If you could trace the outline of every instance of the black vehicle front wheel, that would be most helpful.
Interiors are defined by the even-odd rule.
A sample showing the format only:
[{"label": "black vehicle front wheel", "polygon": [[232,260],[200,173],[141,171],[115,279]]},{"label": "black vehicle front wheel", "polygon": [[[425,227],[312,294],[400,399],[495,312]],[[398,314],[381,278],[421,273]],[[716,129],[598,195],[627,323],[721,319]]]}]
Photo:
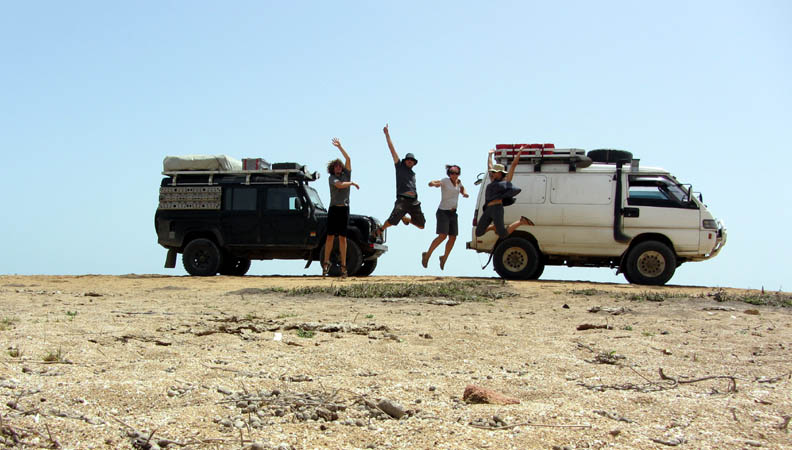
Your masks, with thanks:
[{"label": "black vehicle front wheel", "polygon": [[371,275],[375,269],[377,265],[377,259],[370,260],[364,260],[360,268],[354,275],[357,276],[362,277]]},{"label": "black vehicle front wheel", "polygon": [[[349,276],[357,275],[357,273],[360,269],[362,264],[362,253],[358,244],[350,239],[347,239],[346,264],[347,268],[347,272]],[[331,276],[341,276],[340,255],[338,243],[338,239],[334,239],[334,246],[329,259],[330,265],[330,269],[328,273]],[[320,255],[320,262],[324,261],[325,249],[323,246]]]},{"label": "black vehicle front wheel", "polygon": [[189,242],[185,248],[182,256],[184,269],[191,275],[196,276],[214,276],[218,271],[222,262],[221,252],[215,243],[208,239],[200,238]]},{"label": "black vehicle front wheel", "polygon": [[228,255],[223,258],[223,262],[219,268],[219,272],[221,275],[238,276],[244,276],[248,271],[251,265],[251,260],[246,258],[240,258]]},{"label": "black vehicle front wheel", "polygon": [[677,265],[675,253],[666,245],[661,242],[655,241],[645,241],[635,245],[627,255],[623,269],[625,277],[630,283],[646,285],[663,285],[670,280],[674,273]]},{"label": "black vehicle front wheel", "polygon": [[540,271],[541,255],[532,242],[519,237],[512,237],[504,240],[498,244],[494,251],[493,260],[495,270],[503,279],[515,279],[519,280],[536,279],[541,275],[543,268]]}]

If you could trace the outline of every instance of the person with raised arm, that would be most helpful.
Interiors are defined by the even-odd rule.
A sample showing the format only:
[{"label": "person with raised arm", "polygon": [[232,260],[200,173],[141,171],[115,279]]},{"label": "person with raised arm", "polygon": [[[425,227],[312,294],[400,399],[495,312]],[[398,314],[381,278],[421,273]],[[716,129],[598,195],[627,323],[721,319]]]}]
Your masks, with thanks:
[{"label": "person with raised arm", "polygon": [[341,160],[337,158],[329,162],[327,168],[329,174],[330,204],[327,221],[327,233],[322,264],[322,276],[327,276],[330,267],[329,258],[334,246],[334,240],[338,236],[341,267],[341,276],[345,278],[348,274],[346,266],[347,234],[350,207],[349,209],[350,187],[354,186],[358,190],[360,185],[351,181],[351,160],[338,138],[332,138],[332,144],[339,149],[345,159],[345,163],[342,164]]},{"label": "person with raised arm", "polygon": [[441,201],[436,212],[437,223],[436,228],[437,237],[431,243],[427,251],[422,253],[422,266],[426,268],[433,251],[447,238],[448,240],[445,246],[445,253],[439,257],[441,270],[443,270],[448,257],[454,245],[458,232],[458,219],[457,210],[458,198],[460,194],[465,198],[469,197],[459,178],[462,169],[457,165],[446,165],[447,178],[436,180],[429,182],[429,187],[437,187],[441,188]]},{"label": "person with raised arm", "polygon": [[490,231],[494,231],[502,239],[507,237],[521,225],[534,226],[533,222],[524,216],[506,227],[504,223],[504,207],[513,204],[516,196],[522,191],[511,183],[516,168],[519,163],[522,152],[527,146],[522,145],[514,157],[507,174],[504,166],[500,164],[493,164],[492,159],[496,149],[489,150],[487,163],[490,181],[485,192],[485,202],[482,213],[478,220],[475,232],[476,236],[481,236]]},{"label": "person with raised arm", "polygon": [[[413,153],[407,153],[403,159],[399,159],[398,155],[391,140],[387,123],[383,130],[394,163],[396,176],[396,191],[397,197],[391,214],[385,222],[377,231],[378,235],[390,226],[397,225],[400,220],[406,225],[411,224],[422,230],[425,225],[425,218],[421,209],[421,204],[418,200],[415,175],[412,169],[418,162]],[[410,218],[405,217],[408,214]]]}]

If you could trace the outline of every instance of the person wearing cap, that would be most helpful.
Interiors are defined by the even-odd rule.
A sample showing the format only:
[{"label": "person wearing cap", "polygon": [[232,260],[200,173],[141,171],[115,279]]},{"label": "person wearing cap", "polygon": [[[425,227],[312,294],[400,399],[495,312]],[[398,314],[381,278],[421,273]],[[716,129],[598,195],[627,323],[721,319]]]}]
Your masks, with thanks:
[{"label": "person wearing cap", "polygon": [[[385,222],[377,231],[378,235],[390,226],[397,225],[400,220],[406,225],[411,224],[422,230],[425,225],[425,218],[421,208],[421,204],[417,197],[416,179],[413,168],[418,162],[413,153],[407,153],[403,159],[400,159],[394,147],[389,134],[388,124],[383,129],[390,152],[394,161],[396,177],[396,190],[397,198],[390,216]],[[405,217],[408,214],[410,218]]]},{"label": "person wearing cap", "polygon": [[349,210],[350,187],[354,186],[358,190],[360,185],[351,181],[351,161],[349,156],[342,146],[339,139],[333,137],[332,144],[340,150],[345,159],[344,165],[339,158],[329,162],[327,167],[329,175],[330,203],[327,220],[327,233],[324,251],[324,257],[322,263],[322,276],[327,276],[330,267],[329,258],[333,249],[335,237],[338,237],[339,245],[341,276],[347,277],[346,260],[347,241],[346,240],[349,216]]},{"label": "person wearing cap", "polygon": [[490,231],[494,231],[502,239],[508,236],[522,225],[531,226],[535,224],[529,219],[523,216],[518,220],[506,227],[504,223],[504,207],[514,203],[514,197],[520,193],[521,189],[514,186],[511,182],[516,167],[519,163],[522,151],[526,146],[522,145],[517,152],[507,173],[504,166],[500,164],[493,164],[492,159],[495,149],[488,151],[488,169],[490,180],[485,192],[485,204],[481,215],[478,220],[475,232],[476,236],[481,236]]},{"label": "person wearing cap", "polygon": [[448,177],[441,180],[435,180],[428,183],[430,187],[441,187],[441,201],[436,212],[437,223],[436,228],[437,237],[431,243],[427,251],[422,253],[422,266],[426,268],[432,253],[447,237],[448,239],[445,248],[445,253],[439,257],[441,270],[443,270],[446,261],[454,245],[458,232],[458,219],[457,210],[458,198],[460,194],[465,198],[469,197],[459,178],[462,169],[457,165],[446,165],[446,172]]}]

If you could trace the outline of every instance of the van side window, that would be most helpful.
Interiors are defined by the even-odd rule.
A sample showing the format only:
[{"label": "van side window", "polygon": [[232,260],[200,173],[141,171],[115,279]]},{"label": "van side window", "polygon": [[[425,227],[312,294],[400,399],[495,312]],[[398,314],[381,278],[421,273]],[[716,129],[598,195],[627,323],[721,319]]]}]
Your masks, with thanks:
[{"label": "van side window", "polygon": [[257,202],[257,192],[255,188],[241,188],[225,187],[224,210],[245,211],[255,211]]},{"label": "van side window", "polygon": [[269,210],[286,211],[297,211],[302,209],[302,201],[299,194],[295,189],[288,187],[272,187],[267,190],[265,209]]}]

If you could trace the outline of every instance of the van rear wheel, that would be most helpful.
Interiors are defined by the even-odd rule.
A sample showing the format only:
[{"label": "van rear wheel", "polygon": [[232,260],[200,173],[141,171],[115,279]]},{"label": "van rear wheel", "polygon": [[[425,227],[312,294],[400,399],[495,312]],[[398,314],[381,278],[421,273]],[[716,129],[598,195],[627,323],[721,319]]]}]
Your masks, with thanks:
[{"label": "van rear wheel", "polygon": [[495,249],[493,257],[493,262],[495,270],[503,279],[515,279],[519,280],[536,279],[541,274],[540,265],[541,261],[539,252],[531,242],[525,239],[517,237],[504,239]]},{"label": "van rear wheel", "polygon": [[623,270],[626,278],[630,283],[646,285],[663,285],[670,280],[674,273],[677,265],[675,254],[668,246],[661,242],[655,241],[645,241],[634,246],[628,253]]}]

